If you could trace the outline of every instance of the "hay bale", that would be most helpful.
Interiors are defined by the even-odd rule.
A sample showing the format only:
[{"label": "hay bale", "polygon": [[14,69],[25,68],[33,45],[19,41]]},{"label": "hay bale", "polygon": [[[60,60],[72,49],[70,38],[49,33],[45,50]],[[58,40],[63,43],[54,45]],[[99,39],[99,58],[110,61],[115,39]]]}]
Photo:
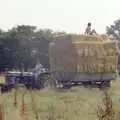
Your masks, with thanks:
[{"label": "hay bale", "polygon": [[108,40],[103,37],[99,36],[92,36],[74,35],[68,35],[64,36],[61,36],[56,38],[55,43],[55,45],[49,47],[50,62],[51,70],[55,73],[56,73],[55,75],[60,78],[62,77],[66,79],[70,78],[73,79],[78,73],[87,74],[106,73],[115,73],[116,71],[116,58],[117,60],[116,51],[116,42],[114,41],[106,41]]},{"label": "hay bale", "polygon": [[101,72],[99,71],[104,72],[102,71],[107,72],[116,72],[116,43],[111,41],[109,42],[88,42],[84,41],[86,42],[80,42],[74,43],[74,47],[76,48],[77,58],[76,57],[77,61],[78,71],[81,72],[88,73],[86,72],[90,73]]}]

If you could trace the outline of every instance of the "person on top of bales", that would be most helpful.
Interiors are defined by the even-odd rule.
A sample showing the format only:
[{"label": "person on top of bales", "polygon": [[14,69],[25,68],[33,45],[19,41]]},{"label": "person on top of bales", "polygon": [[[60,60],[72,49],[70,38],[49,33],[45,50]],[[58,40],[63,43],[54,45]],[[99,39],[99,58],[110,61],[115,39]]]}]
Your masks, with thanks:
[{"label": "person on top of bales", "polygon": [[97,31],[96,33],[95,29],[92,29],[91,31],[91,25],[90,21],[87,25],[87,27],[85,31],[85,35],[97,35]]},{"label": "person on top of bales", "polygon": [[88,22],[87,27],[85,31],[85,35],[89,35],[91,32],[91,23],[89,23]]}]

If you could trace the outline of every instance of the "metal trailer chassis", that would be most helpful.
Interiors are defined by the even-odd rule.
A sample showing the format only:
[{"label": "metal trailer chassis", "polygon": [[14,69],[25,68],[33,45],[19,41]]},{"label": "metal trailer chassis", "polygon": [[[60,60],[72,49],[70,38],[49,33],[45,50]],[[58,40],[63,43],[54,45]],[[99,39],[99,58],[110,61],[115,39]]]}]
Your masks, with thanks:
[{"label": "metal trailer chassis", "polygon": [[60,80],[62,81],[58,81],[56,85],[56,87],[69,88],[77,86],[90,87],[95,88],[93,87],[98,88],[107,88],[111,86],[111,80],[105,81],[64,81]]},{"label": "metal trailer chassis", "polygon": [[111,81],[112,81],[116,80],[117,76],[117,73],[105,73],[101,75],[100,74],[92,75],[84,76],[86,75],[77,75],[73,78],[75,79],[69,79],[66,77],[67,78],[63,77],[60,77],[62,78],[52,75],[55,76],[51,78],[54,78],[55,83],[56,87],[69,88],[76,86],[81,86],[88,87],[88,86],[100,88],[100,89],[103,88],[107,88],[111,86]]}]

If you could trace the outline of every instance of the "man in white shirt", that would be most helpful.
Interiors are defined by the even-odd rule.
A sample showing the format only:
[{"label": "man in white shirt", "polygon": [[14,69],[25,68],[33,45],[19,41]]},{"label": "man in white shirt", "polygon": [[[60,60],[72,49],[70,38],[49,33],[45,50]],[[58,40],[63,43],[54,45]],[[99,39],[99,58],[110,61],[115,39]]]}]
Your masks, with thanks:
[{"label": "man in white shirt", "polygon": [[87,27],[85,31],[85,35],[90,35],[91,33],[91,23],[89,23],[88,22]]},{"label": "man in white shirt", "polygon": [[91,31],[91,23],[89,23],[88,22],[87,27],[85,31],[85,35],[98,35],[96,31],[94,30],[96,29],[92,29]]}]

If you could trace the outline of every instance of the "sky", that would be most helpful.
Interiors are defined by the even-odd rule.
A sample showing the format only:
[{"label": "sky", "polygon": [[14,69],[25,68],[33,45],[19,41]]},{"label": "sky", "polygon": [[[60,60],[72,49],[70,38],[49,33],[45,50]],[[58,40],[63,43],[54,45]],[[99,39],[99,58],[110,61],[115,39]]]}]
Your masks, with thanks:
[{"label": "sky", "polygon": [[91,22],[93,26],[91,27],[94,29],[99,33],[105,33],[106,27],[107,26],[111,25],[115,20],[120,18],[120,10],[119,3],[120,5],[120,0],[0,0],[0,28],[7,30],[18,25],[23,25],[21,24],[28,25],[33,25],[38,27],[39,28],[48,28],[52,29],[56,31],[65,31],[69,33],[72,33],[83,34],[85,29],[88,22]]}]

